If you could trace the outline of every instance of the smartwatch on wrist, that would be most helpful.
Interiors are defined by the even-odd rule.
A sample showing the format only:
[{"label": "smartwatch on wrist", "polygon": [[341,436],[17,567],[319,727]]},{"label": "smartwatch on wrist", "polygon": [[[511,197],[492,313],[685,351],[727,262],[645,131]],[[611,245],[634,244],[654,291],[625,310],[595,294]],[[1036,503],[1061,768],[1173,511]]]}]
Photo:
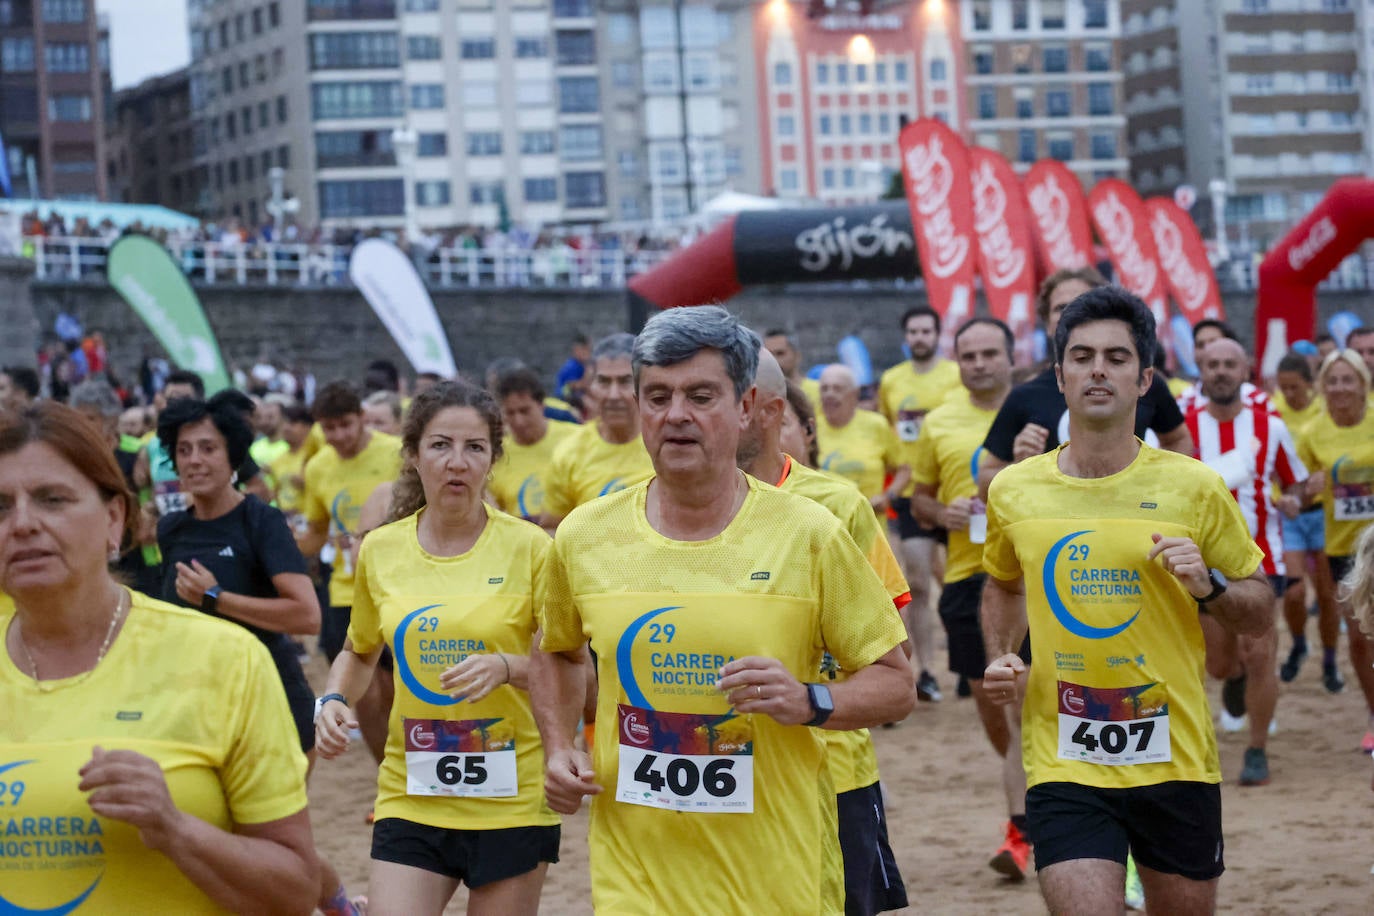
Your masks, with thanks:
[{"label": "smartwatch on wrist", "polygon": [[222,591],[220,586],[217,583],[209,588],[204,592],[200,607],[201,610],[208,613],[217,613],[218,609],[218,599]]},{"label": "smartwatch on wrist", "polygon": [[324,704],[332,700],[342,703],[345,707],[349,706],[347,699],[341,693],[331,693],[322,696],[316,699],[312,721],[318,720]]},{"label": "smartwatch on wrist", "polygon": [[1212,567],[1209,571],[1209,579],[1213,589],[1205,596],[1195,599],[1199,605],[1205,605],[1221,596],[1227,591],[1229,583],[1225,576],[1216,569]]},{"label": "smartwatch on wrist", "polygon": [[819,683],[806,683],[806,687],[809,701],[813,714],[812,718],[804,724],[810,727],[819,727],[826,722],[834,710],[833,699],[829,687]]}]

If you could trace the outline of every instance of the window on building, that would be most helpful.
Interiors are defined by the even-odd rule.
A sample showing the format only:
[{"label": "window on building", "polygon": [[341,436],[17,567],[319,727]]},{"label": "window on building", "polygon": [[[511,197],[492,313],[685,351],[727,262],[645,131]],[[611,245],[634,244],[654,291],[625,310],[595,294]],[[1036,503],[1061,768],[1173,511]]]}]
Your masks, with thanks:
[{"label": "window on building", "polygon": [[417,206],[426,207],[448,205],[451,200],[451,191],[450,182],[446,180],[423,180],[415,182],[415,201]]},{"label": "window on building", "polygon": [[400,63],[399,40],[395,32],[319,32],[310,35],[311,69],[354,69],[396,67]]},{"label": "window on building", "polygon": [[560,30],[555,33],[555,58],[558,65],[567,66],[591,65],[596,63],[596,53],[595,32],[589,29],[582,30]]},{"label": "window on building", "polygon": [[832,126],[832,116],[828,114],[821,114],[818,119],[818,131],[821,136],[829,136],[833,133]]},{"label": "window on building", "polygon": [[[548,106],[553,104],[553,91],[551,82],[545,78],[535,80],[522,80],[516,83],[516,98],[517,104],[523,107],[530,106]],[[490,84],[492,88],[493,96],[495,92],[494,84]],[[495,104],[495,100],[489,104]]]},{"label": "window on building", "polygon": [[274,0],[268,4],[268,23],[270,28],[275,28],[279,27],[281,21],[280,12],[280,5],[278,0]]},{"label": "window on building", "polygon": [[278,124],[284,124],[288,119],[288,109],[287,96],[281,95],[276,98],[276,116]]},{"label": "window on building", "polygon": [[491,204],[498,204],[505,199],[504,183],[500,181],[473,181],[469,187],[469,202],[474,205]]},{"label": "window on building", "polygon": [[940,82],[947,79],[947,61],[943,58],[935,58],[930,61],[929,67],[930,73],[930,80],[934,82]]},{"label": "window on building", "polygon": [[1048,46],[1043,49],[1043,70],[1047,73],[1064,73],[1068,71],[1069,54],[1067,48],[1063,46]]},{"label": "window on building", "polygon": [[1068,117],[1071,112],[1071,91],[1066,88],[1053,88],[1046,91],[1045,95],[1046,109],[1047,116],[1057,118]]},{"label": "window on building", "polygon": [[405,10],[408,12],[437,12],[440,7],[440,0],[405,0]]},{"label": "window on building", "polygon": [[263,174],[267,175],[273,164],[273,154],[271,150],[265,150],[260,155],[260,169]]},{"label": "window on building", "polygon": [[617,155],[617,165],[620,176],[625,179],[637,179],[640,172],[640,161],[638,156],[633,150],[621,150]]},{"label": "window on building", "polygon": [[830,190],[836,188],[836,170],[832,167],[824,167],[821,172],[821,185],[823,189]]},{"label": "window on building", "polygon": [[787,87],[792,85],[792,67],[790,63],[785,61],[779,61],[774,64],[773,69],[773,81],[776,86],[783,87]]},{"label": "window on building", "polygon": [[65,23],[81,23],[85,21],[85,0],[42,0],[41,13],[43,22],[56,24]]},{"label": "window on building", "polygon": [[230,159],[227,164],[227,177],[230,185],[237,185],[239,181],[239,164],[237,159]]},{"label": "window on building", "polygon": [[417,157],[445,157],[448,151],[447,134],[442,132],[422,132],[417,135]]},{"label": "window on building", "polygon": [[1347,92],[1353,89],[1353,78],[1352,74],[1344,72],[1327,72],[1325,75],[1325,84],[1327,91],[1338,92]]},{"label": "window on building", "polygon": [[795,117],[791,115],[779,115],[776,121],[776,128],[779,136],[789,138],[795,137],[796,133]]},{"label": "window on building", "polygon": [[50,72],[59,73],[84,73],[90,71],[90,49],[88,44],[76,42],[47,42],[44,49],[46,69]]},{"label": "window on building", "polygon": [[524,179],[524,198],[527,203],[545,203],[556,202],[558,198],[557,192],[558,182],[556,177],[537,177]]},{"label": "window on building", "polygon": [[1015,30],[1027,30],[1029,27],[1029,0],[1010,0],[1012,21],[1012,28]]},{"label": "window on building", "polygon": [[6,37],[0,40],[0,68],[6,73],[32,72],[35,68],[35,59],[34,42],[31,37]]},{"label": "window on building", "polygon": [[[597,77],[558,77],[559,97],[559,112],[564,113],[595,113],[599,111],[599,89]],[[570,193],[567,198],[573,198]]]},{"label": "window on building", "polygon": [[852,119],[850,114],[845,113],[838,116],[838,131],[840,136],[845,137],[849,137],[852,133]]},{"label": "window on building", "polygon": [[515,37],[515,56],[520,59],[540,59],[549,57],[549,43],[546,37],[535,36],[531,37]]},{"label": "window on building", "polygon": [[322,181],[318,183],[321,217],[329,219],[403,215],[405,209],[404,184],[402,178],[388,179],[336,181]]},{"label": "window on building", "polygon": [[995,58],[993,50],[987,47],[978,47],[973,50],[973,62],[975,75],[989,75],[993,73],[995,68]]},{"label": "window on building", "polygon": [[836,86],[847,86],[849,83],[849,65],[845,62],[838,62],[834,65],[835,79]]},{"label": "window on building", "polygon": [[402,85],[395,81],[371,81],[367,82],[337,82],[313,83],[311,87],[313,117],[316,121],[334,118],[398,117],[404,114],[404,103]]},{"label": "window on building", "polygon": [[698,91],[712,91],[719,88],[720,82],[718,71],[718,55],[714,53],[693,52],[686,55],[683,64],[687,81],[687,85],[690,89]]},{"label": "window on building", "polygon": [[523,131],[520,136],[520,154],[525,155],[546,155],[554,153],[556,149],[555,135],[553,131],[547,130]]},{"label": "window on building", "polygon": [[1049,134],[1047,138],[1047,149],[1050,157],[1061,161],[1068,161],[1074,159],[1074,137],[1070,134]]},{"label": "window on building", "polygon": [[392,166],[396,164],[390,129],[355,131],[324,131],[315,133],[316,163],[318,168]]},{"label": "window on building", "polygon": [[558,141],[561,157],[566,161],[579,161],[600,160],[603,156],[602,128],[598,125],[568,125],[560,128]]},{"label": "window on building", "polygon": [[256,159],[251,156],[245,156],[243,172],[245,181],[253,181],[256,177]]},{"label": "window on building", "polygon": [[265,54],[257,54],[254,59],[254,69],[255,81],[259,83],[265,82],[268,77],[267,60]]},{"label": "window on building", "polygon": [[261,129],[267,128],[270,123],[271,107],[269,102],[263,101],[257,106],[258,122],[257,126]]},{"label": "window on building", "polygon": [[1066,25],[1066,0],[1041,0],[1041,20],[1042,28],[1048,30],[1055,30],[1064,29]]},{"label": "window on building", "polygon": [[1037,157],[1037,146],[1036,131],[1028,129],[1018,130],[1018,161],[1025,163],[1033,163]]},{"label": "window on building", "polygon": [[250,71],[248,61],[243,61],[238,66],[238,83],[241,89],[250,86]]},{"label": "window on building", "polygon": [[878,61],[874,63],[874,82],[879,85],[887,83],[888,69],[886,61]]},{"label": "window on building", "polygon": [[891,131],[891,115],[887,112],[883,112],[878,115],[878,132],[885,137],[889,135]]},{"label": "window on building", "polygon": [[593,0],[553,0],[554,16],[557,18],[587,18],[594,15]]},{"label": "window on building", "polygon": [[869,113],[860,113],[858,117],[858,131],[860,135],[871,135],[873,131],[873,116]]},{"label": "window on building", "polygon": [[1095,116],[1112,115],[1115,110],[1113,85],[1109,83],[1088,83],[1089,114]]},{"label": "window on building", "polygon": [[992,26],[991,0],[973,0],[972,7],[973,30],[977,32],[990,31]]},{"label": "window on building", "polygon": [[461,58],[469,60],[486,60],[495,58],[495,39],[491,37],[482,37],[478,38],[463,38],[459,44]]},{"label": "window on building", "polygon": [[635,20],[632,15],[625,13],[613,13],[606,17],[607,40],[614,46],[625,46],[631,44],[635,39]]},{"label": "window on building", "polygon": [[89,122],[92,117],[92,103],[90,94],[64,93],[51,95],[48,99],[48,114],[49,120],[57,122]]},{"label": "window on building", "polygon": [[420,110],[439,110],[444,108],[444,85],[437,83],[428,83],[424,84],[414,84],[409,87],[409,103],[411,109]]},{"label": "window on building", "polygon": [[1089,45],[1084,48],[1085,60],[1085,70],[1092,72],[1106,72],[1112,69],[1111,47],[1106,45]]},{"label": "window on building", "polygon": [[900,87],[908,83],[909,77],[909,71],[908,62],[904,60],[898,60],[893,63],[893,78],[895,83]]},{"label": "window on building", "polygon": [[995,88],[986,87],[978,89],[977,98],[978,117],[982,119],[991,119],[997,117],[997,94]]},{"label": "window on building", "polygon": [[466,150],[468,156],[499,156],[502,152],[502,136],[500,132],[493,131],[468,132],[466,140]]},{"label": "window on building", "polygon": [[1094,133],[1091,137],[1091,154],[1093,159],[1114,159],[1117,155],[1117,141],[1115,133]]},{"label": "window on building", "polygon": [[652,153],[653,178],[659,183],[678,183],[682,181],[686,174],[685,155],[680,144],[670,143],[666,145],[658,145],[653,148]]},{"label": "window on building", "polygon": [[263,30],[263,10],[259,7],[255,7],[251,12],[251,26],[254,35],[260,35]]},{"label": "window on building", "polygon": [[604,207],[606,203],[604,173],[600,172],[571,172],[564,175],[565,189],[565,205],[569,208],[595,208]]},{"label": "window on building", "polygon": [[439,60],[442,56],[442,41],[438,35],[409,35],[406,39],[406,55],[408,60]]},{"label": "window on building", "polygon": [[1016,113],[1017,119],[1030,119],[1034,117],[1033,90],[1023,88],[1019,88],[1014,91]]},{"label": "window on building", "polygon": [[830,65],[826,62],[821,61],[816,64],[815,79],[817,85],[828,85],[830,82]]},{"label": "window on building", "polygon": [[1088,28],[1106,28],[1108,24],[1108,0],[1083,0],[1084,26]]},{"label": "window on building", "polygon": [[237,138],[238,134],[237,119],[232,111],[225,116],[224,122],[226,139],[233,140]]},{"label": "window on building", "polygon": [[779,171],[779,187],[784,192],[796,192],[799,187],[799,176],[797,170],[790,168],[786,168]]}]

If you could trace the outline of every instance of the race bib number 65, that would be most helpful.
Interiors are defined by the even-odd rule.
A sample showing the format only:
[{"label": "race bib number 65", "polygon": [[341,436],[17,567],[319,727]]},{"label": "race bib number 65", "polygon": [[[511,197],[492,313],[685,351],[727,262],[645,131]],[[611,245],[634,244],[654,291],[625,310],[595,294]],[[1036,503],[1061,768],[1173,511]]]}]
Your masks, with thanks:
[{"label": "race bib number 65", "polygon": [[452,721],[408,719],[404,719],[406,751],[407,794],[414,796],[438,796],[484,798],[510,797],[518,794],[517,762],[513,729],[501,719]]},{"label": "race bib number 65", "polygon": [[618,707],[619,741],[619,770],[616,799],[625,803],[681,811],[703,813],[747,813],[753,810],[754,795],[753,780],[752,727],[744,717],[669,713],[622,705]]},{"label": "race bib number 65", "polygon": [[1162,683],[1122,688],[1095,688],[1059,681],[1057,685],[1059,697],[1059,758],[1108,765],[1133,765],[1171,761],[1171,749],[1167,697]]}]

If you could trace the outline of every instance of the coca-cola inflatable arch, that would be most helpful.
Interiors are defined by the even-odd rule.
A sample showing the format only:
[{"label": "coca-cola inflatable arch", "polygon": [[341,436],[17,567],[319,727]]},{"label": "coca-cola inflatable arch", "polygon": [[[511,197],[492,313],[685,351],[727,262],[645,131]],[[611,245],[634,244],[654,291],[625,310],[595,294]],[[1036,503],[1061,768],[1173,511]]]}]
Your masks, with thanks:
[{"label": "coca-cola inflatable arch", "polygon": [[[1374,179],[1346,178],[1335,182],[1321,202],[1266,256],[1259,268],[1259,288],[1256,312],[1256,353],[1261,355],[1262,370],[1271,374],[1288,343],[1300,339],[1312,339],[1316,331],[1316,286],[1367,239],[1374,238]],[[1275,342],[1274,353],[1270,353],[1270,338]]]}]

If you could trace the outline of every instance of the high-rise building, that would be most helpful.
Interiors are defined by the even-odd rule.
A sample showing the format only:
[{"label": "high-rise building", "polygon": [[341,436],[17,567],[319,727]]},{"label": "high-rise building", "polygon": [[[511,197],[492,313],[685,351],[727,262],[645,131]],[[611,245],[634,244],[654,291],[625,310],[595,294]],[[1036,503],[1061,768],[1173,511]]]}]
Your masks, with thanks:
[{"label": "high-rise building", "polygon": [[11,0],[0,3],[0,129],[3,133],[14,194],[18,197],[94,200],[106,197],[104,123],[110,95],[108,32],[104,19],[97,17],[94,0]]},{"label": "high-rise building", "polygon": [[1227,188],[1227,220],[1232,248],[1242,252],[1267,248],[1311,208],[1336,178],[1368,171],[1371,125],[1365,113],[1370,99],[1371,9],[1350,0],[1122,0],[1123,50],[1132,179],[1144,193],[1168,193],[1181,184],[1191,184],[1205,196],[1214,179]]},{"label": "high-rise building", "polygon": [[188,70],[183,69],[148,79],[138,85],[115,93],[113,105],[106,124],[106,143],[108,199],[115,202],[161,205],[187,213],[195,209],[199,195],[193,143]]},{"label": "high-rise building", "polygon": [[968,0],[959,4],[960,23],[967,60],[965,86],[969,116],[966,132],[975,144],[1000,151],[1021,171],[1040,158],[1061,159],[1088,185],[1103,177],[1123,177],[1128,173],[1121,79],[1117,63],[1117,42],[1122,24],[1117,0]]}]

